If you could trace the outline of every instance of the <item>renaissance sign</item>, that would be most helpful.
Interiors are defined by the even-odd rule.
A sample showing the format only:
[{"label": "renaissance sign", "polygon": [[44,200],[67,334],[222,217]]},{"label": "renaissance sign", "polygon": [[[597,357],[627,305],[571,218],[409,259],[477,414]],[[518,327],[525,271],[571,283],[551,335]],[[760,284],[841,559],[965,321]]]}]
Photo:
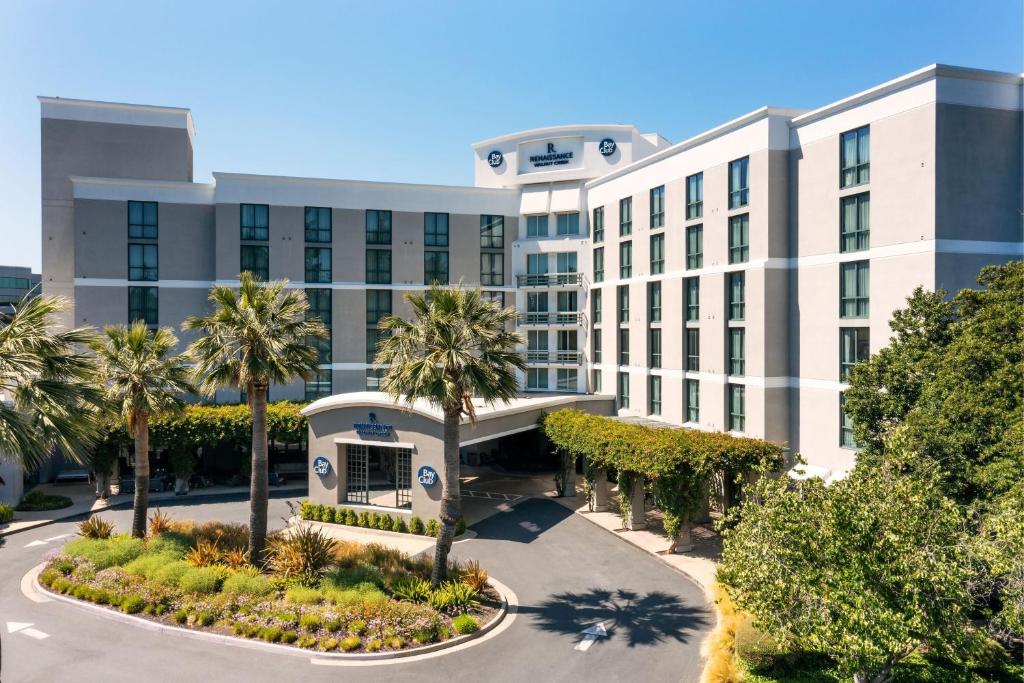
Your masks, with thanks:
[{"label": "renaissance sign", "polygon": [[520,144],[518,148],[518,170],[519,174],[547,171],[554,171],[581,168],[583,164],[583,137],[565,137],[531,141]]}]

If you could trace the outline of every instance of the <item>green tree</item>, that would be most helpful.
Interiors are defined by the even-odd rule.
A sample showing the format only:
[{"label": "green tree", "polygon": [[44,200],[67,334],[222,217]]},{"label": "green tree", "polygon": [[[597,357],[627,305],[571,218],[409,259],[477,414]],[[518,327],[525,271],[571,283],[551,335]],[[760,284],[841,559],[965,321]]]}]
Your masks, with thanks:
[{"label": "green tree", "polygon": [[518,393],[517,371],[524,370],[525,362],[515,346],[523,343],[522,337],[505,329],[517,317],[514,308],[501,308],[484,299],[480,290],[465,290],[460,283],[457,287],[443,288],[434,284],[424,296],[407,293],[406,298],[412,308],[413,320],[406,321],[396,316],[387,316],[379,325],[387,334],[379,343],[375,363],[389,365],[382,382],[382,389],[396,401],[402,400],[410,404],[423,399],[443,412],[444,463],[442,475],[441,526],[435,547],[432,583],[436,588],[447,576],[447,559],[460,515],[459,463],[460,423],[465,415],[471,422],[475,420],[474,396],[487,403],[511,401]]},{"label": "green tree", "polygon": [[95,359],[84,349],[93,339],[92,331],[85,328],[57,331],[56,315],[68,307],[64,299],[42,296],[35,298],[26,298],[14,307],[13,313],[0,316],[0,454],[27,469],[33,469],[47,460],[55,448],[74,460],[84,462],[88,457],[98,431],[102,393],[95,385]]},{"label": "green tree", "polygon": [[818,479],[787,486],[786,481],[761,480],[753,497],[732,515],[737,526],[723,530],[724,548],[718,576],[738,606],[752,615],[757,627],[794,649],[826,653],[858,683],[885,683],[892,678],[894,665],[923,645],[938,655],[956,656],[969,651],[978,638],[970,623],[974,597],[969,589],[976,572],[962,509],[936,485],[883,468],[857,468],[850,477],[827,488]]},{"label": "green tree", "polygon": [[183,357],[172,353],[179,341],[170,328],[148,329],[144,322],[138,320],[129,327],[122,325],[106,326],[102,339],[95,341],[92,345],[99,362],[99,376],[112,411],[116,411],[134,442],[135,466],[135,485],[132,528],[132,536],[145,538],[148,509],[150,469],[149,456],[149,421],[152,416],[178,411],[183,405],[182,395],[193,391],[189,381],[189,370]]},{"label": "green tree", "polygon": [[326,329],[318,318],[307,319],[308,302],[302,290],[286,289],[287,281],[261,283],[250,272],[242,272],[238,290],[225,286],[214,286],[209,295],[214,311],[205,317],[192,317],[185,321],[184,328],[204,334],[189,346],[188,354],[195,364],[194,376],[201,392],[211,396],[220,388],[239,388],[245,391],[252,413],[252,427],[249,555],[253,562],[262,562],[266,542],[269,489],[268,480],[267,395],[270,384],[286,384],[298,378],[309,379],[318,367],[318,352],[308,341],[327,337]]}]

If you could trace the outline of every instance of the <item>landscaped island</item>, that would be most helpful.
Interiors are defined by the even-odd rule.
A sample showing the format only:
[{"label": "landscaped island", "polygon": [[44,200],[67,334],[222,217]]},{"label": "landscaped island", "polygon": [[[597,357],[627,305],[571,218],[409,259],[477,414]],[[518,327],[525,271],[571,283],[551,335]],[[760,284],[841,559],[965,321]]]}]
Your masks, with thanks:
[{"label": "landscaped island", "polygon": [[415,558],[381,545],[338,542],[305,525],[271,537],[266,565],[262,570],[249,564],[245,551],[249,528],[241,524],[180,522],[158,512],[150,519],[150,533],[145,540],[112,533],[112,525],[96,517],[82,523],[80,535],[51,558],[39,576],[39,583],[53,591],[132,614],[140,613],[166,623],[322,651],[365,652],[393,651],[425,645],[474,632],[498,615],[502,598],[488,582],[487,573],[474,562],[450,567],[451,580],[432,590],[428,580],[432,567],[430,558]]}]

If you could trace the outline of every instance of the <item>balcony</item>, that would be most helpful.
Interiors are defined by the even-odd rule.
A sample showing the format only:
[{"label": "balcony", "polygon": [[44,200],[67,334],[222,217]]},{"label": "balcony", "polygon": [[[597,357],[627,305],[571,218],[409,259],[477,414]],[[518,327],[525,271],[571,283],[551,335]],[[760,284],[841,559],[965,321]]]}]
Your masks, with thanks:
[{"label": "balcony", "polygon": [[582,361],[582,352],[577,350],[527,350],[527,364],[551,364],[574,365],[580,365]]},{"label": "balcony", "polygon": [[543,312],[527,312],[518,314],[518,324],[522,326],[571,326],[584,325],[586,321],[582,313],[575,311],[569,312],[557,312],[553,313]]},{"label": "balcony", "polygon": [[582,273],[550,273],[517,275],[517,287],[549,287],[568,286],[570,287],[582,285]]}]

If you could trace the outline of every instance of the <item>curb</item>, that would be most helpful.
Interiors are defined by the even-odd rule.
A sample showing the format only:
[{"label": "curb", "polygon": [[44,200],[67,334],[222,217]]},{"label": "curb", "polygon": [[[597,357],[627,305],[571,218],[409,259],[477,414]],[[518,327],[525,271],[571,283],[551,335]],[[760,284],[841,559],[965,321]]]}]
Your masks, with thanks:
[{"label": "curb", "polygon": [[47,563],[42,563],[29,570],[21,581],[31,580],[33,590],[51,600],[66,603],[97,614],[114,621],[119,621],[151,631],[172,633],[176,635],[245,649],[260,650],[310,659],[312,664],[321,663],[363,665],[374,662],[384,664],[399,663],[408,658],[434,653],[466,645],[490,632],[505,620],[510,611],[515,615],[518,604],[517,597],[507,586],[492,578],[488,581],[501,597],[501,605],[497,615],[476,632],[425,646],[392,652],[347,654],[315,651],[282,644],[272,643],[166,624],[146,618],[120,612],[107,606],[98,605],[50,591],[39,583],[38,576]]}]

